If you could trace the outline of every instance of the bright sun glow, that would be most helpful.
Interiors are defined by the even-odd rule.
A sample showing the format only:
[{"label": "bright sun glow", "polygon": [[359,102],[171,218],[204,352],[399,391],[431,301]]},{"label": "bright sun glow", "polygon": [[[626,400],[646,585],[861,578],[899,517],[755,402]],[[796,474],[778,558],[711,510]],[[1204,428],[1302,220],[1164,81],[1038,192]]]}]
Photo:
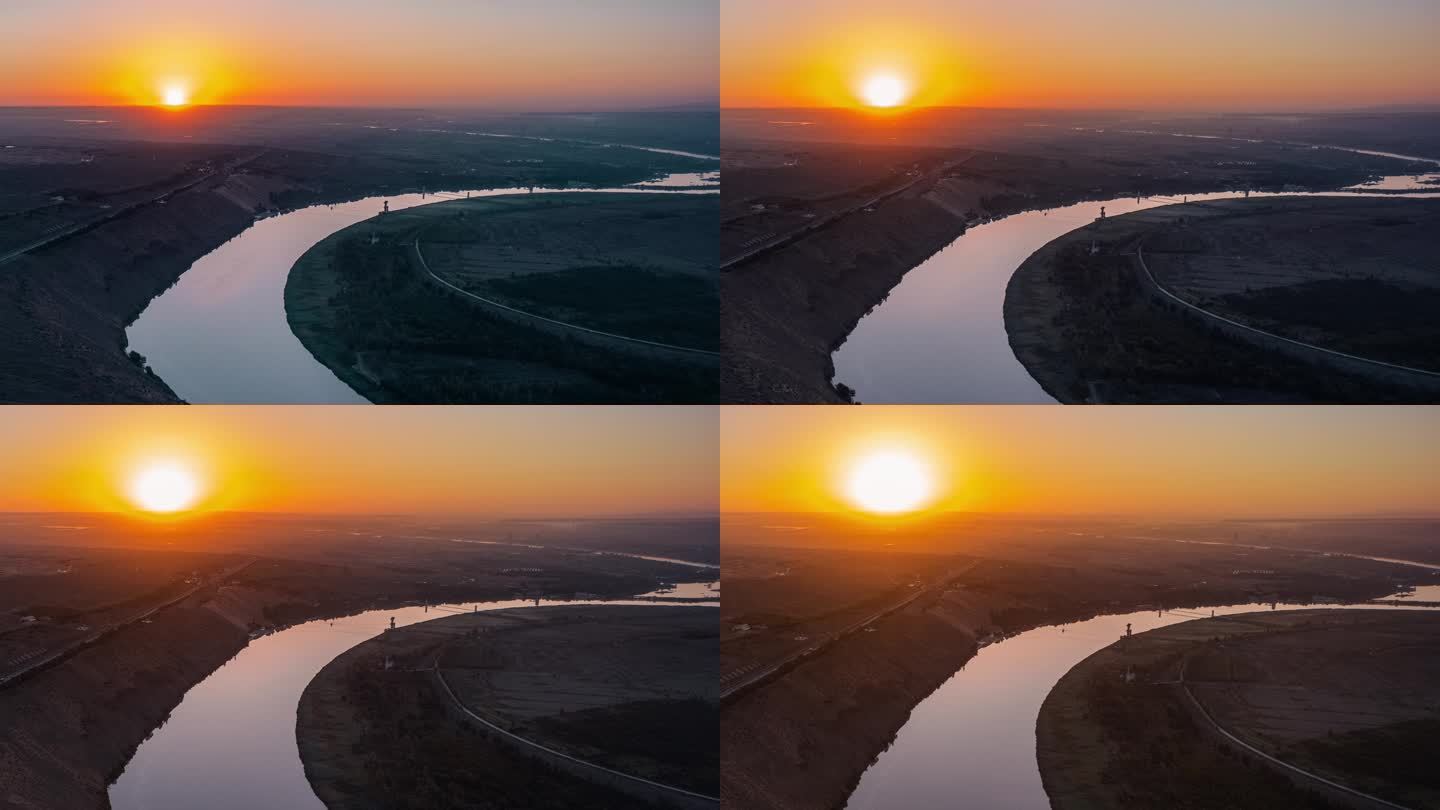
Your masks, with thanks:
[{"label": "bright sun glow", "polygon": [[910,92],[909,84],[902,78],[893,74],[877,74],[865,78],[860,89],[860,96],[866,105],[877,108],[891,108],[899,106],[908,99]]},{"label": "bright sun glow", "polygon": [[162,96],[163,104],[169,107],[180,107],[189,104],[189,92],[184,86],[178,85],[169,85],[164,88]]},{"label": "bright sun glow", "polygon": [[879,514],[897,514],[915,511],[923,506],[932,498],[935,486],[933,473],[921,459],[909,452],[889,450],[871,453],[856,460],[849,469],[845,482],[845,494],[861,510]]},{"label": "bright sun glow", "polygon": [[192,507],[199,498],[201,487],[197,476],[193,471],[180,463],[167,461],[150,464],[136,472],[129,484],[129,495],[135,506],[144,511],[155,513],[174,513]]}]

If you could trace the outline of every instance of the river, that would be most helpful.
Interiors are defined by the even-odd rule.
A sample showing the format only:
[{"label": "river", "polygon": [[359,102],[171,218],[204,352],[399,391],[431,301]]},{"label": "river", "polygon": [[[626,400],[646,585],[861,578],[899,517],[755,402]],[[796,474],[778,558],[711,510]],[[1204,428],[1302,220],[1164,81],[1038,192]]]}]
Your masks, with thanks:
[{"label": "river", "polygon": [[463,612],[544,605],[610,604],[631,605],[673,604],[630,600],[602,602],[511,600],[454,605],[374,610],[339,619],[307,622],[251,641],[242,651],[190,690],[166,722],[142,744],[108,791],[114,810],[190,810],[203,807],[212,810],[324,810],[304,774],[296,739],[296,711],[304,689],[323,666],[345,651],[383,632],[393,616],[397,627]]},{"label": "river", "polygon": [[[153,299],[127,331],[129,347],[145,356],[151,368],[179,397],[191,403],[340,404],[367,402],[314,358],[290,329],[284,307],[284,290],[290,269],[307,250],[333,233],[379,214],[387,201],[391,211],[453,199],[527,193],[523,187],[452,192],[376,196],[342,204],[313,206],[256,221],[251,227],[195,262],[170,289]],[[534,192],[717,193],[702,174],[685,173],[648,181],[641,187],[594,189],[538,189]]]},{"label": "river", "polygon": [[[1084,658],[1122,637],[1128,623],[1136,633],[1211,615],[1227,615],[1273,609],[1269,602],[1160,612],[1142,611],[1035,629],[984,647],[954,675],[916,707],[892,744],[868,767],[846,804],[847,810],[885,810],[902,807],[911,810],[947,810],[961,805],[992,810],[1045,810],[1051,806],[1042,785],[1036,755],[1036,724],[1042,702],[1061,677]],[[1278,608],[1426,609],[1365,605],[1282,605]]]},{"label": "river", "polygon": [[[1011,350],[1002,314],[1005,294],[1011,276],[1028,257],[1049,242],[1095,220],[1103,210],[1111,217],[1178,202],[1236,198],[1244,193],[1225,191],[1196,195],[1117,198],[1020,213],[969,228],[947,246],[908,272],[883,302],[866,314],[832,355],[835,371],[833,381],[854,388],[856,401],[874,404],[897,403],[922,404],[969,403],[1029,404],[1055,402],[1030,375]],[[1354,191],[1270,194],[1253,192],[1248,196],[1347,196],[1386,189],[1434,189],[1425,182],[1437,175],[1401,175],[1351,187]],[[1429,163],[1439,162],[1419,157],[1346,150]],[[1439,197],[1434,191],[1386,196]]]}]

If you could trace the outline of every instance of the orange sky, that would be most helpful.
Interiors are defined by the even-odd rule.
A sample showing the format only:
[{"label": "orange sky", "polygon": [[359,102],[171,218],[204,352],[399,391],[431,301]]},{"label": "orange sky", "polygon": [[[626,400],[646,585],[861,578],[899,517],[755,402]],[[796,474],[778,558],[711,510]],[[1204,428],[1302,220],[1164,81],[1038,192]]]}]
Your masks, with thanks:
[{"label": "orange sky", "polygon": [[1147,0],[786,0],[724,0],[722,16],[722,106],[733,107],[848,106],[856,102],[856,85],[866,73],[883,70],[905,74],[915,83],[915,104],[1016,107],[1191,108],[1221,110],[1365,106],[1383,104],[1440,103],[1440,51],[1433,42],[1440,25],[1440,4],[1431,0],[1212,0],[1188,3]]},{"label": "orange sky", "polygon": [[1110,514],[1220,518],[1436,511],[1435,494],[1440,488],[1440,409],[1419,407],[1133,407],[1073,408],[1061,406],[868,407],[726,407],[721,416],[721,509],[728,512],[851,511],[842,489],[851,461],[873,450],[898,450],[916,455],[936,473],[938,496],[933,509],[1061,515]]},{"label": "orange sky", "polygon": [[427,407],[36,407],[12,406],[0,410],[0,511],[129,511],[124,492],[135,471],[155,460],[175,460],[196,471],[203,481],[203,508],[285,512],[451,514],[538,517],[713,511],[716,505],[715,409],[700,407]]},{"label": "orange sky", "polygon": [[460,105],[529,110],[647,107],[714,100],[718,92],[718,10],[714,0],[470,0],[247,0],[243,2],[194,2],[190,0],[6,0],[0,3],[0,105],[156,104],[165,83],[186,83],[199,103],[359,106]]}]

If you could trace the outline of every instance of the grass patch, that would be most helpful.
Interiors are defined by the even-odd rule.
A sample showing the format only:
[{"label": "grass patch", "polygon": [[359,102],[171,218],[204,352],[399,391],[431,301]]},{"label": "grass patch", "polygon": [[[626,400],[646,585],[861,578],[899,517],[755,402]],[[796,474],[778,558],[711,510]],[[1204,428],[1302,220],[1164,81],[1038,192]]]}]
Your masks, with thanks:
[{"label": "grass patch", "polygon": [[1222,300],[1227,307],[1245,316],[1273,323],[1276,330],[1284,332],[1287,325],[1323,331],[1331,337],[1326,347],[1378,360],[1430,369],[1437,368],[1436,358],[1440,356],[1440,325],[1434,316],[1440,309],[1440,288],[1403,286],[1374,279],[1329,279],[1226,296]]},{"label": "grass patch", "polygon": [[514,324],[450,295],[441,294],[415,271],[407,245],[396,243],[371,244],[359,235],[342,235],[333,246],[333,256],[322,251],[297,263],[287,287],[287,308],[293,331],[315,355],[373,401],[392,403],[675,403],[716,401],[718,381],[712,369],[667,363],[598,348],[582,342]]},{"label": "grass patch", "polygon": [[713,795],[719,792],[718,746],[719,710],[716,704],[697,699],[679,700],[647,700],[560,714],[543,719],[539,724],[546,736],[574,745],[605,753],[596,759],[623,771],[627,763],[639,759],[655,763],[654,777],[673,785]]},{"label": "grass patch", "polygon": [[1426,327],[1433,324],[1436,311],[1440,311],[1440,290],[1432,288],[1408,288],[1374,279],[1326,279],[1226,296],[1222,299],[1233,309],[1247,315],[1323,329],[1339,334],[1367,333],[1383,327],[1388,330]]},{"label": "grass patch", "polygon": [[1436,768],[1435,741],[1440,738],[1440,717],[1402,722],[1376,728],[1353,731],[1307,741],[1297,746],[1302,756],[1331,772],[1353,774],[1372,782],[1372,789],[1381,792],[1388,785],[1409,785],[1440,791],[1440,769]]},{"label": "grass patch", "polygon": [[[381,403],[559,404],[712,403],[718,400],[718,368],[703,358],[665,355],[515,318],[446,290],[420,270],[414,248],[417,234],[425,234],[432,270],[443,278],[450,275],[444,264],[470,243],[485,244],[482,278],[470,278],[462,266],[452,281],[461,288],[552,319],[625,336],[695,348],[718,348],[718,284],[705,273],[705,254],[692,233],[714,202],[682,197],[615,201],[605,195],[519,195],[439,203],[388,214],[347,228],[314,246],[292,268],[285,290],[286,312],[292,331],[318,360],[366,398]],[[555,278],[529,278],[527,273],[496,271],[491,259],[517,266],[556,263]],[[669,213],[688,227],[662,227],[655,233],[635,231],[642,214]],[[685,269],[671,271],[668,260]]]},{"label": "grass patch", "polygon": [[655,271],[643,267],[602,265],[492,279],[484,285],[509,305],[548,317],[621,335],[694,348],[718,350],[719,339],[717,314],[719,306],[718,288],[707,280],[687,275]]}]

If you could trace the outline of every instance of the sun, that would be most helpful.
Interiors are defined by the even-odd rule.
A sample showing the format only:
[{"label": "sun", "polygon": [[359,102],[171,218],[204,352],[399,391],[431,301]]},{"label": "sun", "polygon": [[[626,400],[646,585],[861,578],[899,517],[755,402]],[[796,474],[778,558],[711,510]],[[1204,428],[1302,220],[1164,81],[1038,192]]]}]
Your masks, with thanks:
[{"label": "sun", "polygon": [[189,91],[185,86],[178,84],[171,84],[163,88],[162,93],[162,102],[165,107],[182,107],[189,104],[190,96]]},{"label": "sun", "polygon": [[892,515],[916,511],[927,504],[935,494],[935,477],[928,465],[914,453],[901,450],[885,450],[870,453],[855,460],[849,468],[844,485],[845,494],[858,509],[877,514]]},{"label": "sun", "polygon": [[907,101],[911,93],[909,84],[904,78],[892,73],[878,73],[866,77],[862,82],[860,88],[860,98],[868,106],[881,109],[898,107]]},{"label": "sun", "polygon": [[128,493],[131,500],[136,507],[143,511],[160,514],[171,514],[193,507],[198,500],[201,493],[200,481],[195,472],[182,463],[170,461],[152,463],[136,471],[129,482]]}]

